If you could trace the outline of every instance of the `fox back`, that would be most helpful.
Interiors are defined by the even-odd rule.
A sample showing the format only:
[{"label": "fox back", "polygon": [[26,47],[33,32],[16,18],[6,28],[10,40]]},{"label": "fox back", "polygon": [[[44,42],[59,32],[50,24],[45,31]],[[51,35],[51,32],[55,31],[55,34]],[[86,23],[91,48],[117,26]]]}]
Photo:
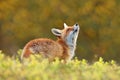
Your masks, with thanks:
[{"label": "fox back", "polygon": [[76,43],[79,31],[79,26],[80,25],[76,24],[72,26],[67,26],[64,22],[64,28],[63,30],[55,29],[56,28],[51,29],[52,33],[57,37],[57,40],[55,41],[51,39],[44,38],[40,38],[32,40],[26,44],[23,50],[21,57],[21,59],[29,57],[32,54],[40,54],[42,57],[47,58],[48,58],[49,61],[53,61],[57,56],[60,59],[62,59],[66,61],[71,60],[73,57],[75,53]]}]

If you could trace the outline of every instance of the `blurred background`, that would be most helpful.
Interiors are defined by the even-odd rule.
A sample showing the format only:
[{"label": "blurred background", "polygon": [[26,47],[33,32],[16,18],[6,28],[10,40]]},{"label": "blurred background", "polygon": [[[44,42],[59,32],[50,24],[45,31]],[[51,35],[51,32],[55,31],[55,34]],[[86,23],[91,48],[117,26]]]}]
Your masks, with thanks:
[{"label": "blurred background", "polygon": [[55,27],[56,28],[62,29],[63,28],[63,24],[64,22],[68,24],[69,25],[73,25],[77,22],[80,26],[81,27],[78,40],[77,43],[76,56],[80,59],[87,59],[88,61],[92,61],[96,60],[100,56],[109,61],[109,60],[113,59],[119,62],[120,62],[120,0],[68,0],[70,1],[64,0],[14,0],[0,0],[0,50],[1,50],[8,55],[13,56],[11,55],[16,55],[18,50],[23,48],[26,43],[32,39],[37,38],[51,38],[55,40],[55,36],[51,33],[51,28]]}]

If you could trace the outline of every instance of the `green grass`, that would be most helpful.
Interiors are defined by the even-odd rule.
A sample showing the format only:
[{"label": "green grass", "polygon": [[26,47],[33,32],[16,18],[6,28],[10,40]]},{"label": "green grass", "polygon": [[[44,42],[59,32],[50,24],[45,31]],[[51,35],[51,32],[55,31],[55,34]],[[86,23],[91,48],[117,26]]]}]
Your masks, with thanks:
[{"label": "green grass", "polygon": [[23,63],[20,63],[19,59],[17,58],[13,58],[5,56],[0,50],[0,80],[120,80],[120,66],[116,64],[113,60],[109,62],[104,62],[102,58],[98,59],[100,60],[95,62],[91,64],[89,64],[84,58],[83,60],[79,60],[76,58],[68,63],[65,64],[63,61],[59,61],[57,58],[55,62],[49,63],[47,59],[43,59],[39,56],[32,56],[28,59],[25,59]]}]

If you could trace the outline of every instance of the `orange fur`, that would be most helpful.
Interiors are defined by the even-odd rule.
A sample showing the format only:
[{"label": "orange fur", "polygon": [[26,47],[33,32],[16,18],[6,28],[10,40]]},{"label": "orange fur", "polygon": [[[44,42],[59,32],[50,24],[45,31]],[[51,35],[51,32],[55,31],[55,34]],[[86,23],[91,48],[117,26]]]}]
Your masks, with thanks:
[{"label": "orange fur", "polygon": [[39,46],[43,46],[40,48],[42,48],[41,52],[35,53],[36,54],[40,54],[44,57],[49,59],[49,61],[53,61],[55,58],[56,57],[57,57],[66,61],[68,59],[70,55],[69,54],[68,47],[63,40],[62,42],[62,39],[58,39],[57,41],[54,41],[50,39],[35,39],[31,41],[26,44],[23,50],[24,50],[23,53],[24,51],[23,56],[24,57],[28,58],[26,57],[28,57],[33,53],[35,52],[30,51],[30,48],[38,44]]}]

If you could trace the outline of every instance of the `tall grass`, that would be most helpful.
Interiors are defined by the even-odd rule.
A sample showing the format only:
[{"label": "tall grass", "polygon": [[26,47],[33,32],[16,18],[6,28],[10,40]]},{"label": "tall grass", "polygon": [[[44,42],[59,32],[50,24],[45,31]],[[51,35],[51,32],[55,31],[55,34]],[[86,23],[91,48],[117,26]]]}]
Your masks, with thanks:
[{"label": "tall grass", "polygon": [[47,59],[43,59],[39,56],[32,56],[28,59],[26,59],[21,63],[18,58],[13,58],[6,56],[0,51],[0,80],[120,80],[120,66],[117,65],[113,60],[109,62],[104,62],[102,58],[99,58],[99,61],[93,62],[95,63],[89,64],[84,58],[83,60],[79,60],[76,58],[71,61],[70,62],[65,64],[63,61],[59,61],[57,58],[54,62],[49,63]]}]

